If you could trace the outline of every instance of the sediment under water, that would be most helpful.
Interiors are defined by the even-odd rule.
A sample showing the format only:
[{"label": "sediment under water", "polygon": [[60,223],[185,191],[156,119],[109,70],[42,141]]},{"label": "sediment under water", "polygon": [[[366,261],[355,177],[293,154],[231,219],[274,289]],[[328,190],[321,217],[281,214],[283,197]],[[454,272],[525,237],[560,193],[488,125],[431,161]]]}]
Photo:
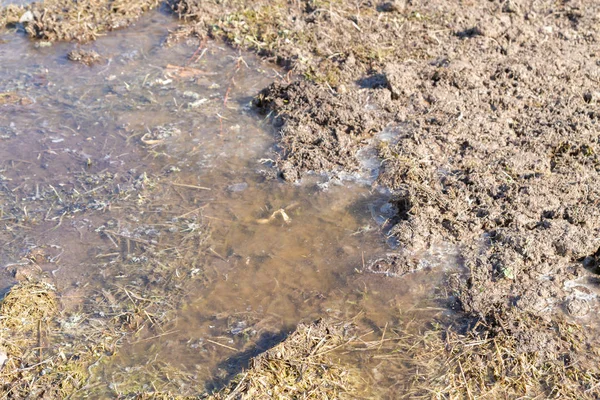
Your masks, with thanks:
[{"label": "sediment under water", "polygon": [[[118,353],[95,368],[89,389],[111,396],[133,390],[157,389],[155,362],[194,380],[197,387],[182,387],[176,382],[162,382],[161,390],[183,390],[187,394],[217,388],[243,367],[249,357],[266,348],[299,322],[329,316],[351,319],[357,315],[379,329],[412,310],[428,321],[437,311],[434,292],[440,278],[439,270],[457,266],[452,251],[423,255],[430,268],[397,281],[361,273],[364,263],[391,250],[385,236],[385,222],[392,214],[387,194],[370,188],[371,170],[351,181],[316,175],[292,186],[273,178],[277,150],[269,121],[252,110],[251,99],[261,89],[280,76],[279,71],[255,57],[210,41],[200,50],[196,41],[165,48],[161,43],[176,23],[171,16],[153,12],[129,29],[109,34],[84,48],[96,50],[104,59],[91,67],[69,61],[65,55],[77,45],[60,42],[47,47],[18,35],[6,35],[0,45],[0,93],[10,94],[0,106],[0,183],[5,245],[0,253],[2,291],[13,285],[25,258],[38,248],[46,254],[40,267],[56,284],[64,312],[90,310],[85,300],[98,294],[103,286],[135,288],[149,285],[153,277],[140,277],[131,273],[160,250],[162,262],[178,276],[190,276],[185,289],[176,293],[165,328],[140,330]],[[211,235],[207,242],[193,240],[209,226]]]}]

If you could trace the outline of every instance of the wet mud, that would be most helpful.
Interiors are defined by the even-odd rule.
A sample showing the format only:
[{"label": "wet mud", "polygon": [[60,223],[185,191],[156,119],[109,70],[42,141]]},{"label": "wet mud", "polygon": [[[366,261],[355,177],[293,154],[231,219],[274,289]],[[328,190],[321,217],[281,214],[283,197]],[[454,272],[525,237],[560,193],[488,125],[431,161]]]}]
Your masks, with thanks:
[{"label": "wet mud", "polygon": [[156,0],[126,1],[105,0],[80,2],[67,0],[35,2],[31,4],[19,6],[14,4],[7,6],[0,14],[0,21],[5,25],[13,26],[20,25],[31,37],[48,41],[70,41],[87,42],[95,39],[109,31],[125,27],[133,23],[145,12],[158,6],[160,2]]},{"label": "wet mud", "polygon": [[382,128],[379,114],[376,110],[365,111],[367,99],[360,100],[357,93],[350,93],[340,97],[325,88],[303,81],[299,81],[288,85],[274,84],[260,92],[255,101],[255,106],[259,108],[263,114],[274,117],[272,123],[279,128],[279,141],[282,151],[278,164],[283,179],[292,182],[297,181],[302,174],[310,171],[319,173],[324,172],[334,173],[340,170],[348,172],[356,172],[360,166],[357,153],[364,141]]},{"label": "wet mud", "polygon": [[[142,396],[191,396],[221,390],[256,356],[292,334],[299,321],[311,322],[325,315],[342,323],[368,308],[367,325],[384,325],[388,314],[382,305],[391,300],[411,304],[426,293],[427,282],[440,279],[433,271],[409,289],[400,283],[387,286],[360,273],[365,261],[387,249],[381,230],[390,211],[388,196],[361,183],[340,182],[319,177],[307,178],[301,186],[275,179],[277,153],[269,123],[252,105],[253,97],[277,78],[280,71],[254,57],[225,48],[221,43],[192,41],[165,48],[160,43],[177,23],[169,14],[153,13],[131,30],[120,31],[85,46],[61,43],[41,47],[21,36],[6,33],[2,50],[2,120],[1,215],[2,221],[1,284],[6,297],[4,317],[37,307],[41,287],[51,295],[56,307],[46,316],[35,312],[23,330],[3,325],[1,386],[8,398],[39,397],[44,398]],[[71,62],[73,51],[102,53],[103,60],[89,65]],[[375,340],[380,331],[367,332],[366,339]],[[423,306],[434,301],[426,295]]]}]

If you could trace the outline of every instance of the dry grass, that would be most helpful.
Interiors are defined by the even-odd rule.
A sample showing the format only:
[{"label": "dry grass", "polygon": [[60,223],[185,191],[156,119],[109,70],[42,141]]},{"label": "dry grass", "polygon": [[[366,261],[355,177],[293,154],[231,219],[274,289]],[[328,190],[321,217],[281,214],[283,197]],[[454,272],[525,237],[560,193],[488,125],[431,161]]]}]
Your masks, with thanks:
[{"label": "dry grass", "polygon": [[[201,209],[184,212],[178,205],[159,200],[154,205],[149,199],[154,182],[144,174],[122,181],[109,174],[93,175],[84,173],[75,177],[82,186],[99,188],[87,195],[63,192],[53,194],[41,192],[40,209],[47,216],[52,216],[54,197],[62,198],[57,220],[59,225],[63,215],[71,215],[85,209],[96,210],[116,203],[135,212],[141,208],[174,207],[166,219],[155,220],[168,235],[160,236],[161,240],[147,233],[149,226],[110,219],[97,230],[105,245],[99,245],[97,257],[91,257],[89,269],[98,273],[80,286],[61,288],[58,293],[48,279],[24,281],[11,288],[0,305],[0,360],[8,356],[0,373],[0,399],[18,399],[27,398],[62,399],[72,395],[95,395],[98,368],[124,344],[164,332],[163,327],[173,321],[173,311],[179,307],[191,288],[203,281],[204,253],[209,245],[210,231],[201,214]],[[181,375],[183,371],[164,365],[153,366],[137,375],[139,388],[150,379],[161,390],[176,388],[180,379],[195,383],[193,379]],[[4,215],[6,227],[15,230],[22,218],[18,215]],[[41,260],[29,254],[20,262],[32,265]],[[62,299],[63,289],[72,293]],[[48,263],[48,257],[42,254],[39,258]],[[107,388],[106,382],[101,382],[101,388]],[[97,397],[105,399],[105,391]],[[122,190],[113,190],[118,184]]]},{"label": "dry grass", "polygon": [[6,359],[0,373],[0,389],[7,399],[37,398],[59,399],[70,393],[85,380],[86,371],[79,358],[71,358],[71,351],[50,345],[52,333],[57,329],[55,318],[58,312],[55,288],[49,283],[42,281],[27,281],[14,286],[5,297],[0,306],[0,349]]},{"label": "dry grass", "polygon": [[9,5],[0,8],[0,29],[8,25],[12,25],[19,22],[20,17],[23,13],[23,9],[21,7],[13,5]]},{"label": "dry grass", "polygon": [[[133,390],[120,394],[120,398],[143,400],[147,399],[160,400],[166,399],[179,400],[202,398],[214,400],[277,399],[328,399],[355,398],[358,392],[364,393],[365,387],[355,370],[335,356],[351,345],[353,339],[347,333],[352,323],[319,320],[311,324],[302,323],[283,342],[250,360],[249,368],[235,376],[224,388],[213,394],[202,393],[195,396],[182,396],[173,383],[180,378],[184,381],[195,383],[199,393],[202,386],[191,377],[182,377],[182,371],[165,364],[151,370],[142,367],[139,371],[130,371],[129,380],[134,381],[138,372],[147,378],[149,374],[153,376],[152,381],[159,384],[152,388]],[[175,381],[163,386],[165,374]]]},{"label": "dry grass", "polygon": [[[548,322],[534,317],[516,316],[510,323],[495,321],[493,325],[479,323],[468,329],[463,326],[446,329],[438,325],[426,330],[410,329],[406,326],[386,327],[383,334],[371,341],[363,340],[368,334],[349,337],[348,332],[354,330],[353,324],[320,320],[312,324],[302,324],[282,342],[251,360],[249,368],[239,374],[224,388],[208,397],[214,400],[232,399],[311,398],[353,398],[365,393],[408,398],[467,399],[493,399],[504,397],[594,399],[600,397],[600,352],[588,344],[589,338],[580,326],[563,321]],[[0,373],[0,385],[8,400],[29,396],[57,399],[77,393],[93,393],[93,386],[88,385],[92,365],[117,350],[119,339],[145,322],[134,315],[147,314],[144,304],[138,302],[135,310],[127,310],[123,301],[123,307],[112,312],[136,322],[132,326],[119,318],[102,320],[85,314],[66,316],[59,313],[55,289],[44,281],[27,281],[14,286],[0,305],[0,352],[8,357]],[[165,364],[141,372],[154,374],[153,383],[163,382],[154,391],[141,388],[120,394],[123,398],[140,399],[187,399],[176,392],[171,381],[193,382],[193,377],[181,376],[182,371]],[[366,369],[383,371],[383,377],[368,380],[368,373],[359,376],[355,368],[348,364],[348,359],[362,359]],[[121,289],[126,297],[138,295]],[[130,380],[134,380],[136,373],[130,371]]]},{"label": "dry grass", "polygon": [[55,289],[51,284],[44,282],[26,282],[12,288],[4,298],[0,306],[0,320],[3,330],[9,329],[14,330],[25,331],[37,329],[39,323],[46,323],[52,319],[57,312],[57,303],[55,293]]},{"label": "dry grass", "polygon": [[600,371],[598,367],[598,351],[582,346],[584,333],[581,327],[564,321],[548,323],[538,319],[532,318],[527,320],[528,328],[554,340],[547,343],[547,347],[561,346],[561,351],[552,352],[528,351],[527,346],[540,344],[529,343],[522,337],[502,330],[497,331],[489,326],[479,325],[465,333],[459,333],[454,328],[444,329],[439,326],[432,329],[410,333],[404,331],[387,334],[390,338],[395,334],[394,339],[386,343],[379,353],[369,355],[381,371],[385,370],[390,386],[399,386],[394,393],[402,398],[467,399],[527,398],[596,399],[600,396]]},{"label": "dry grass", "polygon": [[240,374],[224,389],[210,397],[214,400],[235,399],[241,400],[250,399],[284,399],[288,398],[323,399],[343,398],[355,393],[359,381],[353,371],[347,366],[334,359],[334,351],[344,346],[349,342],[344,337],[345,325],[328,322],[322,320],[311,324],[300,324],[297,328],[286,340],[252,360],[248,370]]},{"label": "dry grass", "polygon": [[[172,0],[171,4],[176,14],[182,19],[196,23],[184,25],[170,36],[172,40],[191,35],[202,36],[208,35],[225,40],[234,46],[249,49],[318,83],[325,83],[335,87],[349,82],[368,70],[376,68],[392,58],[409,57],[415,59],[423,57],[423,49],[415,48],[408,52],[396,45],[398,41],[414,41],[409,32],[418,27],[426,17],[418,13],[418,19],[411,9],[390,13],[377,13],[371,2],[352,2],[336,0],[314,0],[303,2],[287,0],[267,1],[263,0],[251,2],[242,0],[219,1],[215,0]],[[437,28],[439,22],[429,21],[431,26]]]}]

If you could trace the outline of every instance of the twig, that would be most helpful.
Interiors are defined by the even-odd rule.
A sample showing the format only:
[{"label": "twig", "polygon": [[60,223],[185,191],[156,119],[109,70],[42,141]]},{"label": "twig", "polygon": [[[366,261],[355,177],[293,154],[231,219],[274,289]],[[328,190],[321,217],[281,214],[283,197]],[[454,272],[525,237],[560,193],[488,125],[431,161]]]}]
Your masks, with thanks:
[{"label": "twig", "polygon": [[220,343],[209,339],[206,339],[206,341],[211,343],[228,349],[236,352],[239,350],[237,349]]},{"label": "twig", "polygon": [[171,334],[179,332],[179,330],[173,330],[171,331],[165,332],[161,334],[156,335],[148,338],[138,340],[134,342],[128,343],[132,345],[135,344],[148,341],[155,339]]},{"label": "twig", "polygon": [[210,188],[199,186],[186,184],[174,183],[170,183],[174,186],[188,188],[200,190],[213,190]]}]

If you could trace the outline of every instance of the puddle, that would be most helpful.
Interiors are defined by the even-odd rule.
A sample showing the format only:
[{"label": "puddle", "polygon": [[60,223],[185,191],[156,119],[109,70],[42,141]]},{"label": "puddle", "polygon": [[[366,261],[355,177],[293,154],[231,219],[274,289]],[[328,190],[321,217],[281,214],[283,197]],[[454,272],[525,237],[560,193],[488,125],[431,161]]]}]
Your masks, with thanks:
[{"label": "puddle", "polygon": [[[433,300],[443,267],[455,262],[453,252],[440,249],[424,261],[424,271],[396,280],[361,273],[364,263],[391,250],[381,229],[391,212],[385,193],[374,192],[368,184],[378,168],[371,158],[366,162],[367,178],[342,183],[315,176],[293,186],[274,179],[272,165],[276,155],[271,127],[250,109],[251,97],[279,76],[278,70],[254,57],[210,42],[201,50],[195,41],[166,48],[160,45],[176,21],[156,11],[127,30],[112,33],[85,48],[97,50],[105,59],[91,68],[67,60],[66,55],[75,45],[61,43],[41,48],[21,36],[6,35],[0,47],[0,93],[10,93],[15,100],[0,106],[0,215],[4,226],[0,238],[5,244],[0,252],[0,290],[5,291],[15,283],[15,274],[27,274],[35,251],[44,252],[43,261],[34,263],[56,282],[64,311],[90,311],[102,318],[114,311],[108,288],[121,288],[134,305],[144,297],[135,291],[159,286],[170,289],[169,317],[163,310],[147,316],[148,320],[167,319],[157,330],[142,323],[134,338],[114,356],[95,367],[94,376],[80,395],[112,396],[138,390],[174,390],[188,395],[220,387],[246,364],[249,358],[273,345],[300,322],[330,316],[350,319],[360,315],[360,322],[379,329],[410,312],[427,321],[440,311]],[[104,304],[103,312],[89,308],[95,304]]]}]

